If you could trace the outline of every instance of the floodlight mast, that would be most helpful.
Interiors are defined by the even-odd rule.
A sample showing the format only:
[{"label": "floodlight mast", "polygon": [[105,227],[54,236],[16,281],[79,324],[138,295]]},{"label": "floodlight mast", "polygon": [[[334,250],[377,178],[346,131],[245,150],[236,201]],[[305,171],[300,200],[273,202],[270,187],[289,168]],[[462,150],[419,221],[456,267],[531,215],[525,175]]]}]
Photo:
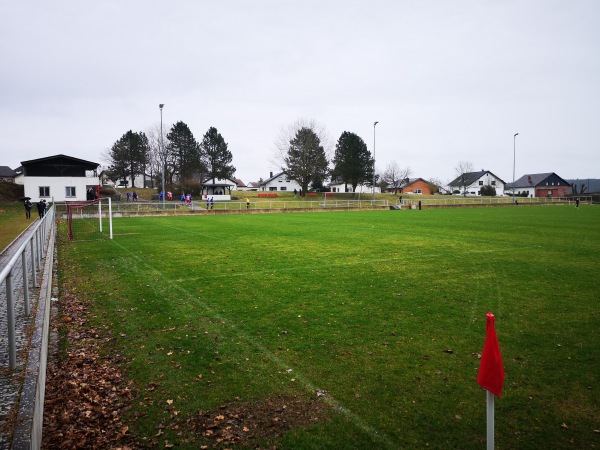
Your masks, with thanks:
[{"label": "floodlight mast", "polygon": [[162,197],[163,209],[165,209],[165,180],[165,164],[166,164],[164,151],[163,132],[163,119],[162,115],[164,104],[159,104],[160,114],[161,119],[160,128],[160,150],[162,166]]},{"label": "floodlight mast", "polygon": [[376,126],[378,123],[378,121],[375,121],[373,125],[374,129],[374,133],[373,138],[374,142],[373,151],[373,166],[372,185],[372,199],[374,202],[375,196],[375,157],[376,131]]},{"label": "floodlight mast", "polygon": [[512,191],[512,195],[513,205],[515,202],[515,172],[516,152],[516,136],[520,133],[515,133],[513,137],[513,174]]}]

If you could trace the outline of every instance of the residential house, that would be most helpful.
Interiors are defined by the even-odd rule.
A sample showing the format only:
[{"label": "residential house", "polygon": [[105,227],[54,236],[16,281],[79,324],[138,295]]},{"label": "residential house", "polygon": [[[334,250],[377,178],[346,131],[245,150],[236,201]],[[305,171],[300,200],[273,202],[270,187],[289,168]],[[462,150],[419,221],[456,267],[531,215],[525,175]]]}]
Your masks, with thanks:
[{"label": "residential house", "polygon": [[260,188],[260,182],[250,182],[246,184],[241,180],[236,178],[233,179],[237,182],[237,185],[235,189],[239,191],[258,191]]},{"label": "residential house", "polygon": [[41,199],[59,201],[83,201],[87,199],[88,191],[96,191],[99,185],[97,170],[100,164],[60,154],[58,155],[22,162],[22,174],[16,177],[15,182],[24,185],[24,195],[30,197],[35,203]]},{"label": "residential house", "polygon": [[[115,180],[111,178],[107,170],[102,170],[99,175],[100,180],[100,184],[105,187],[132,187],[132,183],[131,176],[127,176],[123,179],[119,180]],[[151,176],[142,174],[136,174],[133,180],[136,188],[141,188],[143,187],[148,188],[153,188],[154,184]]]},{"label": "residential house", "polygon": [[0,166],[0,181],[9,182],[14,182],[17,175],[16,171],[7,166]]},{"label": "residential house", "polygon": [[524,175],[514,182],[506,185],[505,194],[510,195],[523,196],[539,198],[544,197],[563,197],[568,196],[571,192],[571,184],[553,172],[551,173],[529,174]]},{"label": "residential house", "polygon": [[480,189],[484,186],[492,186],[495,190],[497,196],[502,196],[504,193],[505,182],[490,171],[482,170],[477,172],[467,172],[459,176],[448,184],[448,191],[454,194],[473,196],[481,195]]},{"label": "residential house", "polygon": [[397,194],[414,194],[431,195],[439,191],[439,188],[430,182],[422,178],[406,178],[396,187],[390,186],[386,190],[387,192]]},{"label": "residential house", "polygon": [[273,172],[270,172],[270,177],[266,180],[260,183],[260,190],[265,191],[293,191],[295,190],[299,192],[301,188],[300,184],[294,180],[290,179],[285,172],[281,172],[273,176]]},{"label": "residential house", "polygon": [[[347,184],[340,178],[332,179],[329,185],[331,192],[336,193],[373,193],[373,189],[371,185],[361,184],[357,185],[355,190],[353,192],[351,184]],[[375,193],[380,193],[381,189],[377,186],[375,188]]]}]

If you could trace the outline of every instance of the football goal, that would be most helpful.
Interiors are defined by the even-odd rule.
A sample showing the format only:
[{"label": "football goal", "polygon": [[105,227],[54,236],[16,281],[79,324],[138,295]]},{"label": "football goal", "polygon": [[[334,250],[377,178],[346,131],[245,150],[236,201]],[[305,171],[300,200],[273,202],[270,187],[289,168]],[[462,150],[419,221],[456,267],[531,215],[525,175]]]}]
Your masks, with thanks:
[{"label": "football goal", "polygon": [[95,240],[108,238],[113,239],[112,218],[112,207],[110,198],[101,198],[95,200],[71,202],[66,202],[67,212],[67,216],[68,234],[69,240]]}]

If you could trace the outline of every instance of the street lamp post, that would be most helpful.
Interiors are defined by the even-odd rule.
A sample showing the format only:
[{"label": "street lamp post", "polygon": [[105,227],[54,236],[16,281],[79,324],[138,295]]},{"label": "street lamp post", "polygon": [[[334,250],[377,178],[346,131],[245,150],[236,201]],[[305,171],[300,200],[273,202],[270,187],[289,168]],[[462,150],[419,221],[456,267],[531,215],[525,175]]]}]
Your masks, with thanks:
[{"label": "street lamp post", "polygon": [[514,204],[515,202],[515,173],[516,153],[516,136],[520,133],[515,133],[513,137],[513,172],[512,193],[512,200]]},{"label": "street lamp post", "polygon": [[372,198],[374,201],[375,197],[375,157],[376,131],[376,126],[378,123],[378,121],[375,121],[373,125],[374,129],[373,140],[374,140],[373,153],[373,165],[372,186]]},{"label": "street lamp post", "polygon": [[161,118],[160,131],[160,144],[161,148],[160,150],[161,154],[162,166],[162,197],[163,209],[165,209],[165,162],[166,164],[164,151],[163,132],[163,120],[162,113],[164,104],[159,104],[160,114]]}]

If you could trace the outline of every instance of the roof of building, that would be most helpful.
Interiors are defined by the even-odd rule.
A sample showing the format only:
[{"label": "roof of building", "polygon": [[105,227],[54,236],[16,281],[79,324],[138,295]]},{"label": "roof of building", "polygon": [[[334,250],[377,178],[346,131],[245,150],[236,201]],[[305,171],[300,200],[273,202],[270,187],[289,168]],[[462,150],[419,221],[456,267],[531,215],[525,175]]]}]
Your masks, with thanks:
[{"label": "roof of building", "polygon": [[266,180],[259,184],[264,185],[273,180],[279,177],[285,173],[285,172],[282,171],[272,176]]},{"label": "roof of building", "polygon": [[486,174],[488,173],[496,178],[503,183],[506,184],[503,180],[491,172],[492,171],[485,170],[474,172],[467,172],[459,176],[448,184],[450,186],[469,186],[477,181]]},{"label": "roof of building", "polygon": [[513,186],[516,188],[529,188],[534,187],[540,185],[548,178],[553,175],[562,180],[565,184],[570,186],[570,183],[566,180],[563,179],[554,172],[549,173],[529,174],[524,175],[518,179],[514,183],[507,183],[505,187],[508,188],[512,188]]},{"label": "roof of building", "polygon": [[572,187],[577,189],[577,191],[580,195],[583,187],[583,194],[596,193],[600,193],[600,179],[567,179],[566,181],[571,184]]},{"label": "roof of building", "polygon": [[93,170],[97,168],[100,164],[94,162],[81,159],[62,154],[40,158],[26,161],[22,161],[21,164],[24,166],[35,164],[41,164],[50,163],[53,161],[58,161],[64,164],[68,162],[76,164],[82,166],[87,166],[92,168],[88,170]]},{"label": "roof of building", "polygon": [[5,177],[3,178],[11,177],[15,177],[17,174],[17,172],[7,166],[0,166],[0,177]]}]

